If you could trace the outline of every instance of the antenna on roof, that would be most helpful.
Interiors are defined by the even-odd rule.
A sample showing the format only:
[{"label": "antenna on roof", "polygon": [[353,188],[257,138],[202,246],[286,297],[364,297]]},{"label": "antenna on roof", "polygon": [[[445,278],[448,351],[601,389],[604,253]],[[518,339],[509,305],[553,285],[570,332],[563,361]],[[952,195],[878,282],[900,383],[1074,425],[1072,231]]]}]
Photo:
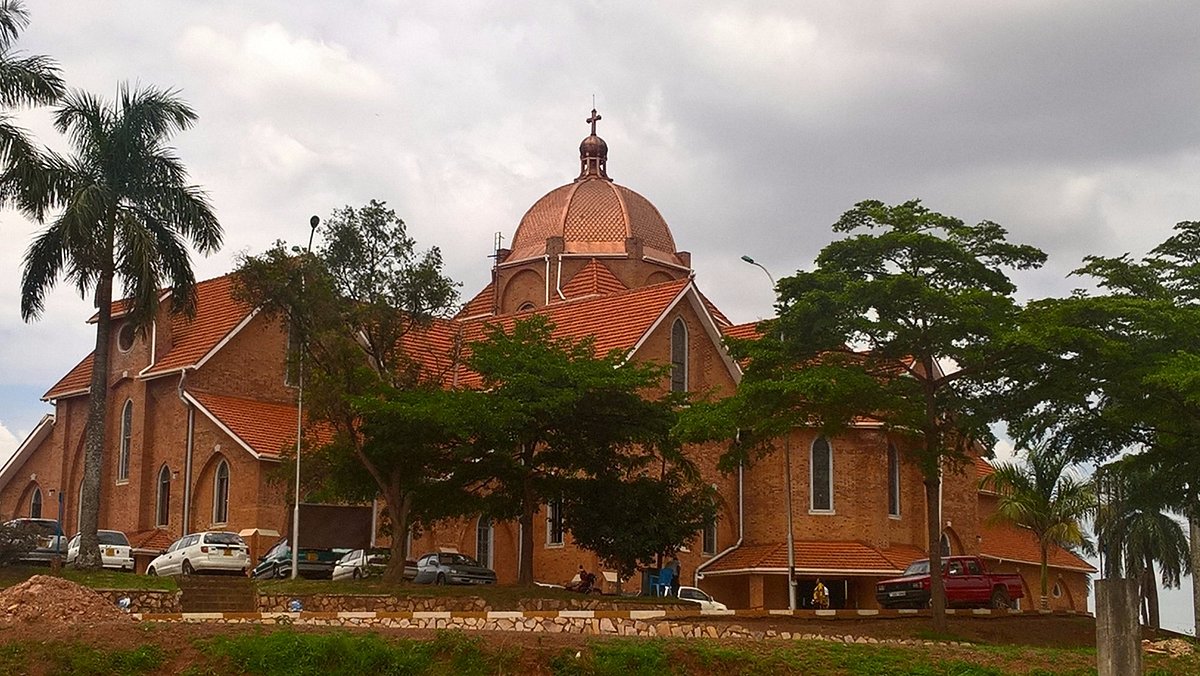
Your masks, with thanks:
[{"label": "antenna on roof", "polygon": [[494,233],[493,251],[494,252],[487,257],[494,258],[498,258],[504,237],[503,233],[499,231]]}]

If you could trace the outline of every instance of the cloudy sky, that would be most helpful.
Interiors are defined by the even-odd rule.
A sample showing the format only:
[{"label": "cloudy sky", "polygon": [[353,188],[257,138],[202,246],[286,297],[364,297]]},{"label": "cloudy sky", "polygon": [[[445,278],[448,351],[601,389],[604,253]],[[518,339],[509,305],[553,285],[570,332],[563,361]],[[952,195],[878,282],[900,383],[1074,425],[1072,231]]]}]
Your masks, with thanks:
[{"label": "cloudy sky", "polygon": [[[1175,222],[1200,216],[1200,3],[1012,0],[964,3],[956,0],[755,2],[429,2],[370,0],[351,2],[36,1],[19,48],[56,57],[70,86],[110,97],[121,80],[177,88],[200,114],[199,124],[175,140],[195,182],[207,188],[227,234],[221,253],[194,263],[202,278],[225,273],[239,252],[259,252],[278,239],[302,242],[310,216],[376,198],[389,201],[424,246],[439,246],[468,298],[486,282],[494,232],[508,236],[536,198],[573,178],[593,96],[610,149],[609,174],[657,204],[681,248],[692,252],[700,286],[736,322],[770,315],[772,297],[765,276],[738,259],[748,253],[780,276],[806,266],[831,238],[829,225],[857,200],[922,198],[931,208],[972,221],[990,218],[1051,255],[1046,269],[1020,277],[1025,297],[1062,294],[1081,284],[1065,277],[1085,254],[1141,253],[1166,237]],[[42,320],[24,325],[19,316],[20,259],[38,225],[0,212],[0,459],[20,441],[48,408],[37,398],[90,349],[89,304],[65,287],[53,292]],[[21,121],[49,146],[65,150],[43,110],[19,114]],[[1190,611],[1170,617],[1178,628],[1191,628]]]}]

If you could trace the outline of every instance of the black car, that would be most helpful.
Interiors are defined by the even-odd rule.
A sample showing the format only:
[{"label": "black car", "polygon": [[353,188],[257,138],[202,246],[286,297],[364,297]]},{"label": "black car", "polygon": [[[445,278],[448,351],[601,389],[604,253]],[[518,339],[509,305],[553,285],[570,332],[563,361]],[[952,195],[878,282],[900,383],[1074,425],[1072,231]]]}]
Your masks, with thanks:
[{"label": "black car", "polygon": [[482,565],[470,557],[457,553],[428,553],[417,560],[417,572],[414,582],[428,584],[496,584],[496,575],[494,571]]},{"label": "black car", "polygon": [[[351,550],[345,549],[308,549],[301,547],[298,553],[297,566],[299,576],[312,579],[331,579],[334,566],[341,557]],[[256,579],[287,578],[291,576],[292,556],[288,541],[285,537],[279,541],[261,557],[251,573],[252,577]]]},{"label": "black car", "polygon": [[52,519],[34,518],[19,518],[8,521],[5,525],[29,537],[33,545],[31,549],[19,555],[17,561],[24,563],[50,563],[55,557],[67,555],[67,542],[60,529],[57,521]]}]

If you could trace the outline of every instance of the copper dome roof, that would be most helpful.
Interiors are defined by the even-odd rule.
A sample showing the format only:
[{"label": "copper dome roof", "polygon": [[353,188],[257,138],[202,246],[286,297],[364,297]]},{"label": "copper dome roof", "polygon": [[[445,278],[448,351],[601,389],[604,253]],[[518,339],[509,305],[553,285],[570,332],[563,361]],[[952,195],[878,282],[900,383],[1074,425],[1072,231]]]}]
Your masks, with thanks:
[{"label": "copper dome roof", "polygon": [[607,145],[595,132],[595,122],[601,118],[594,109],[588,122],[592,124],[592,132],[580,145],[581,174],[574,182],[552,190],[536,202],[523,216],[511,241],[512,250],[506,260],[514,262],[544,255],[548,237],[563,237],[565,254],[625,254],[627,238],[639,238],[642,242],[644,255],[672,263],[681,264],[671,232],[658,210],[645,198],[629,188],[613,183],[606,174]]}]

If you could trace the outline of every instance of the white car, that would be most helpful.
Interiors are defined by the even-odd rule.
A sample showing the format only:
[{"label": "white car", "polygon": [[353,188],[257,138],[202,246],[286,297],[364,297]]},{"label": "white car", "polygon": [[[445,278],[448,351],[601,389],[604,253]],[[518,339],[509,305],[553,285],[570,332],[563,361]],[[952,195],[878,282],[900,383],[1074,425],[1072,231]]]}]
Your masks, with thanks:
[{"label": "white car", "polygon": [[[128,571],[134,571],[134,562],[132,557],[130,544],[124,532],[109,530],[98,530],[97,533],[103,568],[107,568]],[[77,533],[67,544],[66,564],[74,564],[79,554],[80,534]]]},{"label": "white car", "polygon": [[346,554],[336,562],[332,572],[332,580],[357,579],[381,575],[387,567],[390,551],[385,549],[357,549]]},{"label": "white car", "polygon": [[678,592],[678,599],[696,603],[700,606],[701,610],[707,610],[724,611],[728,610],[726,605],[716,600],[711,596],[705,592],[695,587],[685,586],[680,586]]},{"label": "white car", "polygon": [[151,561],[146,570],[146,575],[189,575],[199,572],[213,572],[239,574],[244,575],[250,566],[248,546],[237,533],[218,531],[187,534],[172,544],[165,553]]}]

